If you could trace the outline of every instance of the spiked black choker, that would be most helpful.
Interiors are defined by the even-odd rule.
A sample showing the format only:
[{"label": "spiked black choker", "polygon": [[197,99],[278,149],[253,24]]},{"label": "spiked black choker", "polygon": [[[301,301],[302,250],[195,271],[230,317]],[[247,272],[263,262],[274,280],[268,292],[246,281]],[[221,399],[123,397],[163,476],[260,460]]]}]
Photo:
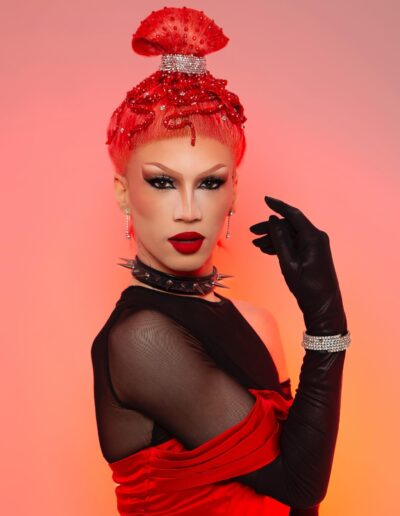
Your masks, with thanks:
[{"label": "spiked black choker", "polygon": [[206,276],[180,276],[169,274],[151,267],[141,261],[137,255],[133,259],[119,258],[128,262],[120,265],[132,269],[131,274],[140,281],[153,287],[166,291],[184,294],[198,294],[205,295],[212,291],[215,286],[225,288],[230,288],[218,282],[225,278],[233,277],[232,275],[220,274],[215,266],[213,266],[213,272]]}]

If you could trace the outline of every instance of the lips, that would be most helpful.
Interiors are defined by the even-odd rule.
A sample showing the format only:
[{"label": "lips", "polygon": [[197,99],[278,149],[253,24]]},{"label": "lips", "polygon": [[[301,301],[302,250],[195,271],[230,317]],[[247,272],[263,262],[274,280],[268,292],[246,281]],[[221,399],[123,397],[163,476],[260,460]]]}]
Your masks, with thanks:
[{"label": "lips", "polygon": [[204,239],[204,236],[197,232],[182,232],[171,237],[167,240],[182,241],[191,241],[200,239]]},{"label": "lips", "polygon": [[179,253],[184,254],[192,254],[198,251],[202,245],[205,237],[199,233],[195,232],[184,232],[175,235],[168,239],[171,244]]}]

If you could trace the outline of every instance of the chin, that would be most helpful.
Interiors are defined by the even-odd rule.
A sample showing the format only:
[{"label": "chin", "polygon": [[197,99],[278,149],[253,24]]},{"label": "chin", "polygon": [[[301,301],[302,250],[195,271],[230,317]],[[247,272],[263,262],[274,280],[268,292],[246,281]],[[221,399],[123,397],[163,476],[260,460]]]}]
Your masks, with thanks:
[{"label": "chin", "polygon": [[199,251],[195,253],[186,255],[180,253],[172,249],[172,254],[168,253],[168,257],[165,256],[159,259],[159,262],[172,271],[171,274],[175,274],[190,275],[191,272],[194,275],[198,274],[198,270],[209,260],[209,254],[205,252],[201,252]]},{"label": "chin", "polygon": [[195,272],[205,264],[207,260],[207,258],[204,254],[200,255],[200,253],[195,253],[192,255],[180,255],[177,252],[178,256],[174,257],[169,260],[163,262],[165,266],[174,271],[183,273],[188,272]]},{"label": "chin", "polygon": [[181,254],[167,241],[167,247],[165,247],[165,242],[160,243],[154,251],[150,248],[142,247],[140,255],[142,256],[144,261],[154,268],[160,268],[161,264],[164,269],[168,269],[171,274],[182,275],[198,274],[198,270],[210,259],[211,254],[209,251],[206,238],[201,247],[197,252],[190,254]]}]

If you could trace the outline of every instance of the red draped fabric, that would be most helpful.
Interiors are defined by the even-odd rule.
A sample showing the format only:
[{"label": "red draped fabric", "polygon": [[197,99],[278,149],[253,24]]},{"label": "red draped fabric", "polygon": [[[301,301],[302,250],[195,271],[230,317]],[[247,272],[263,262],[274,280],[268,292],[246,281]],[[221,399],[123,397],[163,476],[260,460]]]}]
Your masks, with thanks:
[{"label": "red draped fabric", "polygon": [[228,479],[256,470],[274,460],[279,453],[279,439],[282,427],[281,422],[287,418],[289,409],[293,402],[284,398],[276,391],[265,389],[247,389],[255,398],[255,402],[251,410],[242,421],[192,450],[187,450],[177,439],[171,439],[159,445],[149,447],[117,461],[108,463],[113,472],[112,477],[117,484],[116,490],[118,513],[123,516],[141,515],[166,516],[214,516],[218,515],[231,516],[281,516],[289,514],[289,507],[267,496],[258,494],[248,486]]}]

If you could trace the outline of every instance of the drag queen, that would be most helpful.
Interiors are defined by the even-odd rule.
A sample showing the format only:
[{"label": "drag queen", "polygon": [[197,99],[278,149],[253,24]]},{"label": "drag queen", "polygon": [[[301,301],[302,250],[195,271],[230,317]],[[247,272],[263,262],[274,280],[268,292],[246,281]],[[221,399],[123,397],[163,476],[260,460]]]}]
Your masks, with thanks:
[{"label": "drag queen", "polygon": [[[305,353],[294,398],[274,317],[262,307],[229,299],[215,290],[225,287],[230,275],[219,273],[213,262],[213,252],[227,221],[225,237],[230,238],[230,217],[234,214],[239,168],[245,149],[244,112],[238,96],[226,89],[227,80],[216,79],[207,69],[205,55],[222,49],[229,41],[221,29],[200,10],[167,7],[153,12],[141,22],[131,41],[134,52],[146,56],[162,56],[158,70],[130,90],[111,118],[106,141],[115,170],[114,183],[117,202],[125,216],[125,236],[137,246],[134,258],[121,259],[133,277],[91,345],[95,407],[100,448],[114,479],[118,511],[120,515],[217,516],[315,515],[327,492],[339,424],[342,378],[345,356],[350,340],[341,294],[331,254],[328,234],[314,225],[300,209],[265,195],[266,205],[278,214],[250,226],[252,242],[263,254],[277,257],[285,281],[302,312],[305,326],[301,340]],[[248,263],[248,274],[242,281],[256,282],[265,272]]]}]

